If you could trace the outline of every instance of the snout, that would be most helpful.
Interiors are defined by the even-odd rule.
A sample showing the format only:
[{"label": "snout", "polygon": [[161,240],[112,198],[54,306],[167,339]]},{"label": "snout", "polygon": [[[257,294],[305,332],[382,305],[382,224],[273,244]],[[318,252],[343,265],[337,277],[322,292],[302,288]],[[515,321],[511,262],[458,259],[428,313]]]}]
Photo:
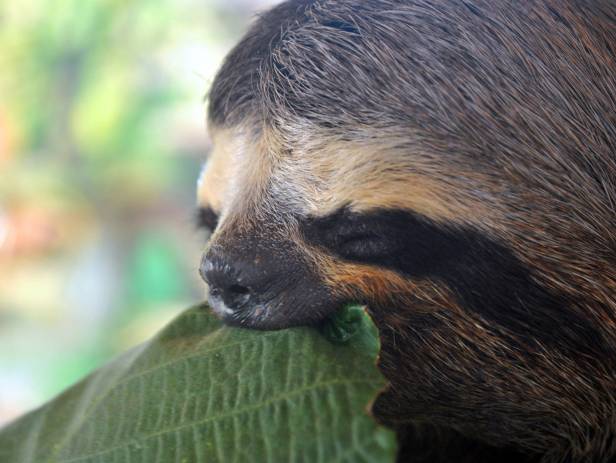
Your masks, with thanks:
[{"label": "snout", "polygon": [[302,325],[314,324],[325,318],[339,307],[340,303],[320,279],[317,272],[291,243],[270,242],[245,238],[235,242],[213,243],[201,259],[200,274],[209,287],[208,303],[214,312],[227,324],[262,329],[276,329]]},{"label": "snout", "polygon": [[267,289],[272,286],[272,282],[276,275],[275,268],[270,268],[258,259],[249,259],[234,258],[214,248],[204,255],[200,268],[200,274],[209,287],[208,302],[211,308],[223,319],[230,322],[239,322],[249,319],[263,319],[267,314],[267,308],[264,302],[271,302],[272,298]]}]

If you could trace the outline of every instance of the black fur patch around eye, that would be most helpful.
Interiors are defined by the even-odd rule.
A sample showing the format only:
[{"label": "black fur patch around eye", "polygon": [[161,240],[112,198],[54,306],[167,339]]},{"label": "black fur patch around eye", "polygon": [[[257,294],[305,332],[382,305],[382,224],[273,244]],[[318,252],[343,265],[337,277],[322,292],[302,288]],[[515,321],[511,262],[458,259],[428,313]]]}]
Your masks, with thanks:
[{"label": "black fur patch around eye", "polygon": [[196,224],[197,228],[201,229],[205,229],[206,231],[213,232],[218,224],[218,216],[211,208],[207,207],[202,207],[197,209],[196,216]]},{"label": "black fur patch around eye", "polygon": [[[603,352],[603,344],[591,322],[570,308],[565,296],[553,294],[535,280],[530,269],[519,260],[508,247],[492,238],[470,228],[437,224],[418,214],[399,210],[384,210],[361,214],[353,213],[345,208],[327,217],[307,219],[301,226],[307,242],[320,247],[344,260],[373,265],[393,270],[409,278],[428,278],[442,282],[453,291],[461,307],[471,312],[476,312],[494,325],[515,333],[516,338],[531,345],[537,342],[565,351],[590,356]],[[376,241],[361,249],[362,235]],[[352,247],[346,246],[346,238],[355,236]]]}]

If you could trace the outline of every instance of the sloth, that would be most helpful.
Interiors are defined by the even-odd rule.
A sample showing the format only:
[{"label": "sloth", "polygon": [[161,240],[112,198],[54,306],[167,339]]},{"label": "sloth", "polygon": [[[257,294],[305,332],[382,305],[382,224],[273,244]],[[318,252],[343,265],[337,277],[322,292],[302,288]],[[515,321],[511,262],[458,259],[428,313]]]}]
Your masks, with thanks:
[{"label": "sloth", "polygon": [[391,385],[373,404],[374,416],[397,431],[401,447],[399,461],[616,462],[616,4],[610,0],[461,0],[290,0],[261,15],[223,63],[208,93],[208,126],[214,146],[197,186],[200,223],[213,232],[199,266],[212,310],[227,324],[265,330],[318,324],[351,300],[366,304],[383,338],[380,366]]}]

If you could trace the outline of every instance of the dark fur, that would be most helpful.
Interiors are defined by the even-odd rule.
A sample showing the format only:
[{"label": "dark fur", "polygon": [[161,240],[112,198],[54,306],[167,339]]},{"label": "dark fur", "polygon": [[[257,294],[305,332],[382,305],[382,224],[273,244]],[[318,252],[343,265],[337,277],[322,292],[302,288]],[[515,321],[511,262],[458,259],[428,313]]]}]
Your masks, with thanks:
[{"label": "dark fur", "polygon": [[[449,188],[451,197],[486,210],[485,221],[461,214],[450,222],[399,209],[358,213],[344,208],[320,218],[282,208],[285,199],[268,197],[243,227],[225,226],[225,213],[205,262],[248,260],[238,250],[263,253],[263,261],[285,262],[286,274],[296,278],[283,288],[269,288],[267,298],[279,311],[271,325],[242,317],[242,324],[266,327],[307,323],[326,315],[327,300],[334,309],[344,298],[368,302],[384,338],[381,366],[393,385],[375,404],[376,415],[399,430],[405,457],[435,461],[460,461],[461,450],[469,461],[613,461],[616,449],[616,3],[607,0],[457,1],[437,0],[389,1],[287,1],[262,16],[226,60],[208,96],[210,121],[215,128],[249,125],[255,134],[275,133],[280,155],[292,159],[307,140],[323,139],[323,143],[387,144],[391,139],[412,161],[408,174],[423,176]],[[297,230],[307,245],[341,262],[392,272],[409,282],[408,290],[384,297],[365,291],[366,286],[350,280],[344,288],[321,288],[319,260],[302,255],[288,230]],[[291,313],[289,304],[300,304],[299,289],[317,294],[315,313]],[[272,262],[268,281],[281,275]],[[280,299],[285,292],[292,295],[291,301]],[[269,244],[253,249],[259,240]]]},{"label": "dark fur", "polygon": [[459,307],[470,313],[476,312],[493,327],[502,327],[512,333],[504,333],[510,344],[530,355],[536,352],[539,346],[559,351],[566,355],[585,355],[590,361],[614,356],[614,352],[598,336],[597,330],[590,321],[574,313],[561,310],[568,304],[561,295],[553,294],[533,279],[532,271],[517,259],[507,247],[471,229],[457,228],[436,225],[425,218],[409,212],[389,210],[359,215],[344,210],[324,218],[310,220],[303,228],[308,242],[325,247],[328,251],[346,260],[364,263],[394,270],[412,279],[428,279],[440,282],[453,291]]}]

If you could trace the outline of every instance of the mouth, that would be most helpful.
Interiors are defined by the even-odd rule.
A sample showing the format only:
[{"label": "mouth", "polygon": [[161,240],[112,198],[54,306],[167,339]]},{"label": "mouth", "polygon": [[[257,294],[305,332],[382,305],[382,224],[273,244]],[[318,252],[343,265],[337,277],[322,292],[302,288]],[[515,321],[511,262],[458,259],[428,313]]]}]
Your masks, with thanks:
[{"label": "mouth", "polygon": [[225,301],[224,297],[215,290],[210,290],[207,299],[208,305],[217,317],[223,321],[226,325],[261,330],[276,330],[299,326],[320,326],[341,308],[352,301],[345,298],[311,298],[312,292],[307,290],[301,299],[291,292],[285,297],[269,298],[265,301],[261,298],[247,297],[243,300],[234,299],[232,305]]},{"label": "mouth", "polygon": [[247,294],[243,298],[239,300],[235,297],[233,306],[230,306],[216,290],[210,290],[207,298],[208,304],[216,316],[222,320],[225,324],[232,326],[238,326],[259,329],[268,329],[268,316],[270,311],[268,305],[254,300]]}]

